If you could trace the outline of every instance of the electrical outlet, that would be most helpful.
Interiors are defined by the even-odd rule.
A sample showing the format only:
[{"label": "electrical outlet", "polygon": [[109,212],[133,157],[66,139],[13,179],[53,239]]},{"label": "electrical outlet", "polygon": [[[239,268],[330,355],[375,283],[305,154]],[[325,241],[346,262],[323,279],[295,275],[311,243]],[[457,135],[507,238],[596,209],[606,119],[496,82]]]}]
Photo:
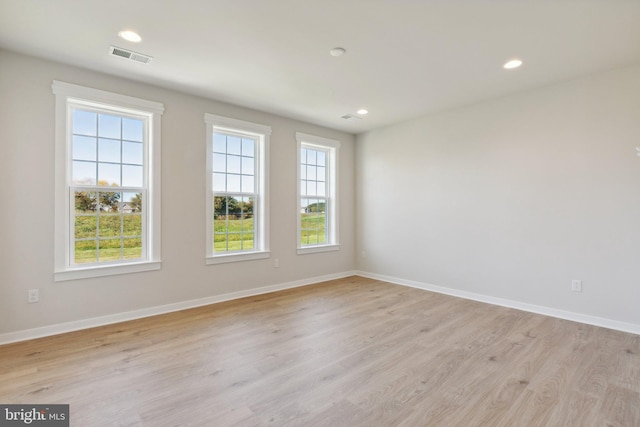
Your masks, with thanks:
[{"label": "electrical outlet", "polygon": [[361,257],[362,259],[366,259],[367,258],[367,254],[366,251],[362,250],[364,251],[361,251]]},{"label": "electrical outlet", "polygon": [[273,261],[273,267],[275,268],[279,268],[280,266],[279,259],[277,258],[276,257]]},{"label": "electrical outlet", "polygon": [[28,303],[35,303],[39,302],[39,290],[37,289],[31,289],[29,290],[28,291]]},{"label": "electrical outlet", "polygon": [[580,280],[572,280],[571,289],[574,292],[582,292],[582,281]]}]

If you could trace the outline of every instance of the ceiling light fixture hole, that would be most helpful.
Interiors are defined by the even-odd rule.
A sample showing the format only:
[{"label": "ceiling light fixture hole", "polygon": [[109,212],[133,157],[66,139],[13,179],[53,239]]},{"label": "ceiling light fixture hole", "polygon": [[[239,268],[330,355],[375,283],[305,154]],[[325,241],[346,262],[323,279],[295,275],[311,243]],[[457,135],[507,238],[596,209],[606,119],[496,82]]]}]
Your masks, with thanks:
[{"label": "ceiling light fixture hole", "polygon": [[519,59],[515,58],[506,62],[503,66],[503,68],[508,69],[514,69],[520,67],[523,63],[523,61]]},{"label": "ceiling light fixture hole", "polygon": [[132,42],[137,43],[141,41],[142,39],[140,35],[133,31],[129,30],[123,30],[118,33],[118,36],[123,39]]}]

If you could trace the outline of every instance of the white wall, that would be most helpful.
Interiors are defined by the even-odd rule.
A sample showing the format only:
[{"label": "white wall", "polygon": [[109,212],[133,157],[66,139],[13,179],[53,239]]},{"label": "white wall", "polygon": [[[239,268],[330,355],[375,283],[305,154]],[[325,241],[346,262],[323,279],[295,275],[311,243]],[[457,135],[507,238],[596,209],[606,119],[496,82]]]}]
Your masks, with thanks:
[{"label": "white wall", "polygon": [[[354,270],[354,139],[352,135],[268,114],[38,59],[0,50],[0,242],[2,249],[0,260],[0,335],[104,316],[268,286],[345,273]],[[162,119],[162,269],[158,271],[66,282],[53,283],[53,255],[54,97],[51,86],[53,79],[165,103],[165,112]],[[205,135],[204,112],[271,125],[271,259],[219,265],[205,265]],[[296,131],[340,140],[340,251],[296,256]],[[39,288],[41,301],[36,304],[26,304],[27,289]],[[280,268],[273,268],[273,258],[280,259]]]},{"label": "white wall", "polygon": [[[421,118],[359,135],[356,142],[358,263],[361,271],[422,285],[444,287],[458,294],[472,294],[607,319],[640,327],[640,160],[634,147],[640,146],[640,65]],[[570,292],[571,279],[583,280],[584,293]]]}]

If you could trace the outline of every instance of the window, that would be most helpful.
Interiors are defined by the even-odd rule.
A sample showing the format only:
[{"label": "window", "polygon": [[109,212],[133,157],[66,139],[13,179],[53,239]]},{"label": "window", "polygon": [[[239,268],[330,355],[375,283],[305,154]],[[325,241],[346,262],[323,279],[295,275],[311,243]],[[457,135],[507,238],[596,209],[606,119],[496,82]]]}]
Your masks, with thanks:
[{"label": "window", "polygon": [[267,126],[209,114],[205,114],[205,122],[207,126],[207,190],[206,215],[207,243],[206,252],[208,264],[249,260],[269,257],[268,233],[267,162],[268,145],[271,128]]},{"label": "window", "polygon": [[164,109],[163,104],[55,81],[52,86],[56,99],[56,133],[55,280],[66,280],[160,269],[160,118]]},{"label": "window", "polygon": [[340,142],[333,140],[296,132],[298,147],[298,254],[338,250],[337,193],[337,165]]}]

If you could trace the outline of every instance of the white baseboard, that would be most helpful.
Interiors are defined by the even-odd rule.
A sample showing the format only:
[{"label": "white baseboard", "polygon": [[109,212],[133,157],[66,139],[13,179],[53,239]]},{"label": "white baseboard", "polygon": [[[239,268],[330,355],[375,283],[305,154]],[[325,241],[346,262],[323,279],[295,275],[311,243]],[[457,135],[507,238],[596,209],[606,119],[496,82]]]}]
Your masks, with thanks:
[{"label": "white baseboard", "polygon": [[372,273],[361,271],[356,271],[355,274],[360,276],[396,284],[420,289],[486,303],[520,310],[548,316],[582,323],[640,335],[640,325],[636,324],[623,322],[605,318],[555,309],[548,307],[529,304],[516,301],[469,292],[438,286]]},{"label": "white baseboard", "polygon": [[44,337],[132,320],[208,305],[231,300],[305,286],[326,281],[348,277],[357,274],[352,271],[309,278],[291,282],[257,288],[186,301],[104,316],[36,328],[8,333],[0,334],[0,345]]}]

